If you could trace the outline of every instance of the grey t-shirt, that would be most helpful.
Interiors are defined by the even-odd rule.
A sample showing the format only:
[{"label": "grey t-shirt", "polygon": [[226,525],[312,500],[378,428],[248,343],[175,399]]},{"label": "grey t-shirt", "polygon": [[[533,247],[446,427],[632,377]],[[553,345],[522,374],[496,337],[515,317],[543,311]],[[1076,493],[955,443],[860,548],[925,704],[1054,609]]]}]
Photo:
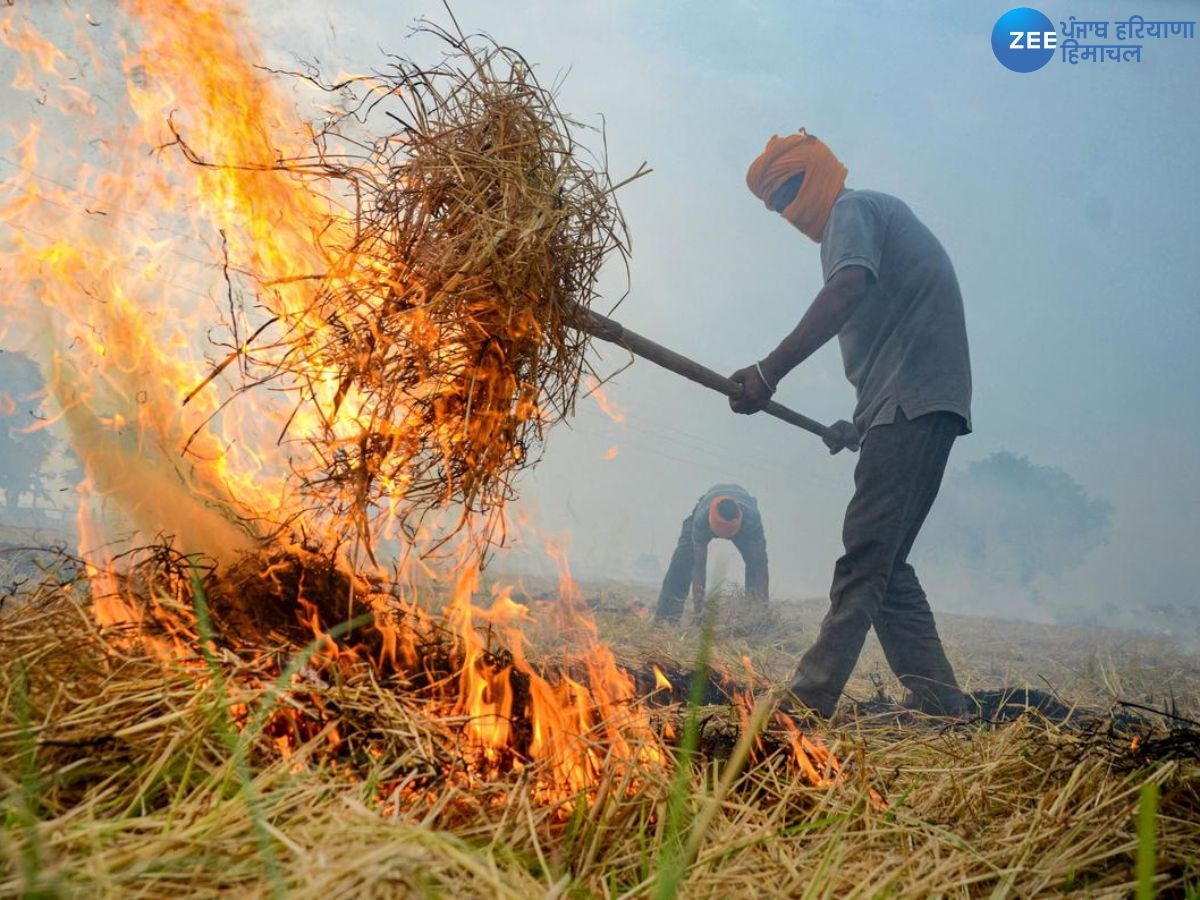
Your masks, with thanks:
[{"label": "grey t-shirt", "polygon": [[884,193],[867,190],[845,190],[837,199],[821,239],[821,258],[825,282],[846,266],[861,266],[869,272],[867,293],[838,335],[847,377],[856,389],[858,400],[853,420],[861,435],[875,425],[892,424],[900,407],[909,420],[934,411],[950,411],[963,417],[963,434],[971,432],[971,376],[962,298],[952,263],[939,241],[902,201]]},{"label": "grey t-shirt", "polygon": [[705,494],[700,497],[693,511],[692,537],[694,543],[707,543],[714,538],[708,519],[708,509],[713,499],[719,496],[729,496],[742,508],[742,524],[736,539],[750,541],[761,541],[765,539],[762,521],[756,500],[746,489],[736,484],[718,484],[709,489]]}]

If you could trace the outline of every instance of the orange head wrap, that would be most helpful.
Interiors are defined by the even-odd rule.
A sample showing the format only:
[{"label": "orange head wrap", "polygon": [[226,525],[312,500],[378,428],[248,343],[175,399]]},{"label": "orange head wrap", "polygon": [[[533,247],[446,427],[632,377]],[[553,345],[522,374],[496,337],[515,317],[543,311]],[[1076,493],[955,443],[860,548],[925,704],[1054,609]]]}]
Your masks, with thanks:
[{"label": "orange head wrap", "polygon": [[[712,499],[708,508],[708,520],[710,529],[715,537],[728,539],[732,539],[740,530],[742,522],[742,511],[741,506],[729,496],[722,495]],[[733,519],[727,519],[722,516],[719,506],[723,501],[730,501],[734,503],[737,511]]]},{"label": "orange head wrap", "polygon": [[790,223],[818,243],[838,195],[844,186],[848,171],[825,144],[801,129],[798,133],[784,137],[772,136],[763,152],[750,166],[746,178],[749,189],[767,205],[773,194],[790,178],[804,172],[804,180],[794,200],[780,212]]}]

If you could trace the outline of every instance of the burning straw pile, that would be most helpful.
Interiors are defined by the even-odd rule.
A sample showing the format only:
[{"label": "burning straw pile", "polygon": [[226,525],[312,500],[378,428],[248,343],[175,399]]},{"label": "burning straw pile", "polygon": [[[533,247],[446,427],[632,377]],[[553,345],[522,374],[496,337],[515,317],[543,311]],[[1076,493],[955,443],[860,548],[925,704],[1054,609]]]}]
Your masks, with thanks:
[{"label": "burning straw pile", "polygon": [[[495,511],[513,496],[512,475],[535,459],[548,426],[571,413],[586,363],[587,337],[573,327],[596,296],[597,277],[607,257],[629,250],[626,229],[603,160],[591,160],[573,136],[580,126],[564,115],[520,54],[482,38],[469,39],[428,24],[421,29],[449,47],[444,63],[427,69],[397,57],[383,74],[328,86],[309,76],[345,110],[316,136],[317,157],[282,163],[284,169],[331,190],[349,204],[348,221],[333,222],[322,243],[329,263],[300,327],[286,333],[250,388],[271,380],[301,387],[297,414],[312,414],[322,425],[311,445],[317,461],[301,475],[335,522],[353,522],[368,548],[381,510],[412,537],[424,512],[453,505],[460,509],[459,528],[474,514]],[[222,161],[206,161],[177,133],[178,142],[192,162],[221,166]]]},{"label": "burning straw pile", "polygon": [[[0,712],[0,763],[22,779],[0,778],[17,832],[1,848],[0,895],[15,886],[69,889],[94,877],[72,870],[80,839],[100,841],[83,854],[101,867],[126,865],[129,834],[109,845],[104,830],[86,835],[66,823],[67,840],[46,842],[40,831],[61,816],[106,820],[134,815],[166,839],[155,818],[207,819],[206,807],[233,803],[224,850],[242,861],[212,881],[215,889],[246,885],[265,875],[295,885],[276,865],[276,830],[305,809],[333,833],[347,817],[323,808],[351,784],[356,830],[373,816],[381,829],[402,823],[421,838],[484,836],[508,807],[522,808],[530,838],[547,846],[578,827],[578,817],[612,802],[610,828],[644,833],[680,825],[681,809],[664,813],[659,804],[691,781],[696,758],[742,756],[725,764],[725,795],[748,760],[799,808],[812,801],[800,788],[808,783],[818,798],[836,786],[846,804],[867,786],[841,777],[829,752],[812,785],[795,765],[793,737],[772,730],[738,735],[738,715],[726,708],[720,739],[689,744],[683,714],[668,686],[664,705],[651,709],[628,674],[570,654],[534,665],[493,635],[498,598],[485,636],[447,628],[464,611],[451,606],[444,621],[399,600],[384,586],[357,585],[359,608],[371,610],[349,626],[323,630],[325,618],[346,615],[347,577],[318,558],[280,553],[267,573],[197,571],[193,561],[167,547],[151,547],[120,563],[127,573],[110,581],[117,594],[106,596],[99,580],[50,580],[0,608],[0,668],[8,688]],[[391,878],[412,889],[422,853],[386,877],[369,869],[335,876],[344,887]],[[137,607],[121,626],[95,626],[94,606],[114,601]],[[91,883],[130,886],[142,880],[112,871]],[[430,882],[472,894],[459,873]],[[248,825],[264,838],[237,846],[233,835]],[[278,611],[303,608],[313,617],[307,627]],[[140,844],[147,865],[158,854],[156,839]]]}]

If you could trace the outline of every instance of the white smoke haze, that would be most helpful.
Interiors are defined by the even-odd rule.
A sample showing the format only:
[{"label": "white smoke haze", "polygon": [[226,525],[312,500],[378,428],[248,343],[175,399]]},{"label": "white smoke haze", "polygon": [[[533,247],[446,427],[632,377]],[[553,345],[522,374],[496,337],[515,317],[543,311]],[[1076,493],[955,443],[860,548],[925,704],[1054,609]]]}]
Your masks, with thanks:
[{"label": "white smoke haze", "polygon": [[948,608],[961,612],[984,611],[1046,621],[1066,621],[1081,624],[1099,624],[1099,609],[1094,616],[1062,598],[1061,576],[1083,564],[1093,552],[1107,543],[1113,509],[1106,501],[1091,497],[1065,472],[1008,452],[999,452],[947,474],[936,506],[924,528],[914,557],[928,584]]}]

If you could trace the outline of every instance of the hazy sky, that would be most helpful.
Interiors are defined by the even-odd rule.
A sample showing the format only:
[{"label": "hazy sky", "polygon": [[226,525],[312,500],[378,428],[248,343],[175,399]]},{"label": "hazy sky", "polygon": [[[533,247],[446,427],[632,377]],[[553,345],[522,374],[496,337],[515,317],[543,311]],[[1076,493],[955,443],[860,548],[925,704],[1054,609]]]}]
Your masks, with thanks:
[{"label": "hazy sky", "polygon": [[[794,325],[820,286],[818,247],[764,208],[744,187],[744,171],[770,135],[804,126],[825,140],[849,168],[848,186],[879,189],[902,197],[941,239],[954,261],[964,293],[975,378],[974,433],[955,446],[952,467],[1007,449],[1063,470],[1115,507],[1111,542],[1045,593],[1078,603],[1195,602],[1200,501],[1197,337],[1200,331],[1194,263],[1200,226],[1200,39],[1148,41],[1141,64],[1050,65],[1027,76],[1008,72],[992,56],[989,32],[1007,3],[794,2],[670,3],[460,0],[453,9],[464,30],[484,30],[527,55],[546,84],[565,74],[559,105],[588,122],[605,118],[611,170],[619,178],[646,161],[655,171],[621,193],[633,237],[631,293],[616,316],[623,324],[727,374],[763,355]],[[607,392],[627,417],[617,424],[586,399],[572,425],[552,432],[543,463],[523,480],[523,504],[546,532],[571,531],[571,557],[581,572],[625,574],[639,553],[653,552],[665,566],[683,516],[700,493],[717,481],[737,481],[760,497],[777,595],[816,595],[828,586],[855,456],[830,457],[818,439],[770,418],[733,416],[723,398],[640,361],[616,377]],[[304,0],[280,6],[252,0],[268,54],[316,56],[327,72],[380,65],[383,51],[421,58],[408,33],[419,15],[446,20],[440,3],[395,0]],[[850,417],[854,401],[834,342],[786,379],[776,399],[823,421]],[[1039,3],[1049,17],[1200,19],[1200,5],[1184,2],[1111,2]],[[604,286],[614,300],[625,285],[615,269]],[[609,353],[604,362],[614,370],[624,358]]]}]

